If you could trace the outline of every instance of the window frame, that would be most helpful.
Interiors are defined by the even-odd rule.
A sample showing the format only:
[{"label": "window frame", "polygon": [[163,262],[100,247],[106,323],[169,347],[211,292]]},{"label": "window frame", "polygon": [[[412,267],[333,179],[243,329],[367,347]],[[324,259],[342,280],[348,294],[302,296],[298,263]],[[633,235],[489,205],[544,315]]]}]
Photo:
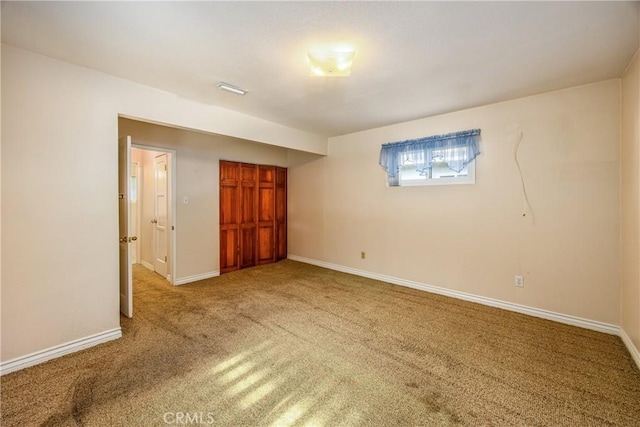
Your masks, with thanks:
[{"label": "window frame", "polygon": [[466,165],[467,171],[467,176],[462,176],[439,178],[432,178],[425,175],[425,179],[402,179],[402,171],[398,170],[398,186],[402,187],[421,186],[444,185],[472,185],[476,183],[476,166],[475,168],[476,158]]}]

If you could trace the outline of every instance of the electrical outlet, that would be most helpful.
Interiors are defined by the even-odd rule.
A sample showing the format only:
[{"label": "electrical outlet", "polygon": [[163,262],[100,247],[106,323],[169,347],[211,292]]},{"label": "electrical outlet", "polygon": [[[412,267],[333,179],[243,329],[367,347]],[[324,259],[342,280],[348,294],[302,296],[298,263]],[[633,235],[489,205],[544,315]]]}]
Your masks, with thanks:
[{"label": "electrical outlet", "polygon": [[515,286],[518,287],[524,287],[524,277],[520,275],[515,275]]},{"label": "electrical outlet", "polygon": [[364,251],[362,251],[361,254],[361,259],[364,259],[362,260],[366,259],[366,255]]}]

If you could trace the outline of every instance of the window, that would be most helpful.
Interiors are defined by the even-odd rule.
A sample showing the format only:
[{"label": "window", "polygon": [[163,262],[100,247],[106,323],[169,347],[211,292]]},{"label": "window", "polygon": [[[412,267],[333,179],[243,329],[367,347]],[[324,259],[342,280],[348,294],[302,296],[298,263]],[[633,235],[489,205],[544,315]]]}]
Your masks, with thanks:
[{"label": "window", "polygon": [[[445,156],[439,149],[433,152],[432,161],[428,167],[422,171],[417,170],[416,165],[410,158],[404,160],[400,159],[399,178],[399,186],[430,185],[471,184],[475,184],[475,162],[466,163],[460,171],[453,170],[450,166],[448,162],[444,160]],[[463,159],[467,157],[467,147],[452,148],[455,159]]]},{"label": "window", "polygon": [[475,169],[474,160],[480,152],[479,145],[480,129],[458,132],[393,143],[383,144],[380,153],[380,165],[386,170],[388,186],[434,185],[451,184],[475,184]]}]

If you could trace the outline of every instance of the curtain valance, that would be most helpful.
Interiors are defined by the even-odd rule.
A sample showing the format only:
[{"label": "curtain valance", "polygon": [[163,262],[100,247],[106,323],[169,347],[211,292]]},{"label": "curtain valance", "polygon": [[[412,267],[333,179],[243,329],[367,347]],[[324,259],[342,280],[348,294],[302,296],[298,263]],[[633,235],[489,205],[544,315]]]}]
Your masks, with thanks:
[{"label": "curtain valance", "polygon": [[480,136],[480,128],[442,135],[438,135],[415,139],[383,144],[380,153],[379,163],[387,172],[389,185],[398,185],[398,172],[405,163],[410,163],[414,165],[417,171],[423,174],[430,168],[434,162],[445,162],[452,171],[461,172],[480,152],[479,142]]}]

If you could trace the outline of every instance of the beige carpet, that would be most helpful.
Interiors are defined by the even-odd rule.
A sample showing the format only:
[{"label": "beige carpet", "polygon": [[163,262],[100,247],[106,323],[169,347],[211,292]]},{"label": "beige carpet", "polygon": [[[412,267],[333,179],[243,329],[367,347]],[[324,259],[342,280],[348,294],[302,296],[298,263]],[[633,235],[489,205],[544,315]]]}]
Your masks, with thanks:
[{"label": "beige carpet", "polygon": [[110,426],[211,425],[226,426],[314,425],[319,426],[636,426],[640,425],[640,373],[618,337],[607,335],[294,262],[284,261],[174,288],[143,268],[135,268],[134,319],[122,319],[124,338],[2,377],[1,426],[65,425]]}]

